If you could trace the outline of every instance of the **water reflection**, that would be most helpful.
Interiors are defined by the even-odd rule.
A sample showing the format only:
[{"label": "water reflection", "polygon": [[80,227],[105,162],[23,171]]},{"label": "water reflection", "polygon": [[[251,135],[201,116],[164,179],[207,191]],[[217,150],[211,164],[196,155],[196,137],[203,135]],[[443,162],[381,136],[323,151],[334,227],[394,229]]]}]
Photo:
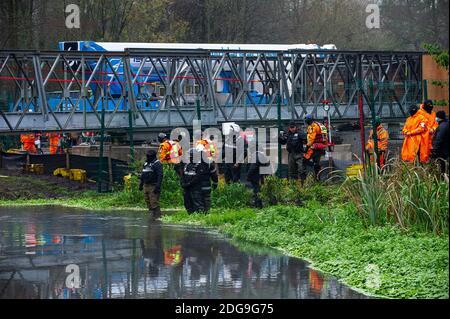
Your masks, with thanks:
[{"label": "water reflection", "polygon": [[[300,260],[282,256],[273,251],[246,244],[241,250],[222,237],[200,229],[162,225],[150,221],[145,217],[129,214],[109,216],[59,209],[40,208],[36,209],[0,209],[0,298],[91,299],[114,298],[359,298],[364,297],[342,285],[333,279],[324,277],[319,273],[308,268],[306,263]],[[80,288],[75,288],[66,282],[71,272],[66,272],[66,266],[72,264],[77,265],[79,270]]]}]

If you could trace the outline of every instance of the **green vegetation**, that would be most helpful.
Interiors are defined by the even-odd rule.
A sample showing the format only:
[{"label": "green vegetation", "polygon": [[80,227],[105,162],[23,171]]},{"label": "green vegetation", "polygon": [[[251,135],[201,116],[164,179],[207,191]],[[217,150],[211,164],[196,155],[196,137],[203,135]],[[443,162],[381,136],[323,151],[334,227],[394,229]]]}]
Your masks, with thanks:
[{"label": "green vegetation", "polygon": [[424,45],[423,43],[423,47],[428,53],[428,54],[432,55],[437,64],[442,67],[448,70],[449,66],[449,55],[448,50],[444,50],[437,44],[431,44],[425,43]]},{"label": "green vegetation", "polygon": [[355,179],[348,179],[344,184],[343,188],[356,206],[359,214],[366,225],[383,225],[390,223],[398,225],[401,229],[406,231],[414,229],[441,234],[448,234],[449,186],[448,176],[440,177],[437,168],[433,163],[426,167],[410,165],[398,161],[388,165],[382,174],[373,166],[369,165],[367,173],[361,175]]},{"label": "green vegetation", "polygon": [[[367,174],[347,181],[342,186],[319,184],[308,178],[303,186],[270,176],[262,188],[261,197],[267,208],[260,210],[249,208],[251,193],[244,185],[221,185],[213,194],[213,208],[210,214],[189,214],[183,209],[163,217],[163,222],[209,226],[231,236],[234,242],[253,243],[277,249],[285,253],[311,261],[313,267],[335,276],[345,283],[366,293],[381,297],[396,298],[448,298],[448,199],[448,176],[440,177],[433,166],[407,166],[402,163],[390,163],[382,173],[369,167]],[[130,209],[146,211],[142,193],[138,188],[138,178],[133,176],[129,188],[106,194],[98,194],[93,191],[85,191],[76,196],[51,199],[40,199],[0,200],[0,205],[46,205],[51,204],[97,210]],[[170,167],[166,167],[161,202],[163,209],[182,208],[182,193],[176,174]],[[373,271],[378,272],[379,285],[371,285],[369,279],[374,276]],[[261,249],[250,245],[246,249]]]},{"label": "green vegetation", "polygon": [[[310,261],[313,267],[340,278],[342,282],[376,296],[394,298],[448,298],[448,238],[415,231],[407,234],[402,233],[400,229],[391,225],[366,227],[356,212],[355,207],[351,204],[340,204],[333,203],[325,205],[314,200],[306,202],[304,207],[274,206],[257,211],[250,209],[226,210],[214,209],[209,215],[199,214],[188,215],[185,211],[163,217],[163,222],[200,225],[215,227],[220,231],[232,236],[234,240],[248,241],[279,249],[284,252]],[[374,287],[368,284],[368,268],[373,265],[379,269],[380,285]]]},{"label": "green vegetation", "polygon": [[[9,191],[7,192],[0,190],[0,206],[56,205],[60,205],[68,207],[77,207],[94,210],[109,210],[113,209],[130,210],[146,210],[146,205],[142,191],[139,191],[139,181],[137,176],[132,176],[129,187],[109,193],[99,194],[92,190],[77,191],[75,195],[73,188],[63,187],[56,182],[29,176],[4,176],[5,182],[0,185],[8,185]],[[251,201],[251,191],[243,185],[239,184],[228,185],[220,184],[217,190],[213,192],[212,207],[233,208],[248,207]],[[178,177],[172,167],[165,167],[161,196],[161,207],[169,210],[183,207],[183,196]],[[10,192],[11,196],[4,196]]]}]

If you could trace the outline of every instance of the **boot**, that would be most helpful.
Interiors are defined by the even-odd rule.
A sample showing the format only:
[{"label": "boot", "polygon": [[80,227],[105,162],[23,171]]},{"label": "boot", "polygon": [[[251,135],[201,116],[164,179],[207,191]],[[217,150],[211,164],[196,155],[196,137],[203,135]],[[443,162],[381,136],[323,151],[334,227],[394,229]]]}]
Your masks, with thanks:
[{"label": "boot", "polygon": [[161,218],[162,214],[161,215],[161,210],[158,206],[158,208],[154,210],[154,214],[153,215],[155,220]]}]

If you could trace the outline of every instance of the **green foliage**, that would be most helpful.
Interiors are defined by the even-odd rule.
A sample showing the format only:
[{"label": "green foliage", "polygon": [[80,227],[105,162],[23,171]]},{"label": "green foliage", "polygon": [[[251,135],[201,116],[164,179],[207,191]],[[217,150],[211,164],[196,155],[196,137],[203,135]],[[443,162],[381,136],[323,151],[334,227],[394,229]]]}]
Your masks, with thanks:
[{"label": "green foliage", "polygon": [[282,179],[275,176],[268,176],[261,188],[261,197],[265,205],[271,206],[280,204],[285,205],[292,205],[301,206],[305,201],[314,200],[323,203],[327,203],[340,197],[338,190],[340,188],[336,185],[324,185],[315,181],[311,176],[307,177],[307,178],[302,186],[299,181],[289,181],[286,179]]},{"label": "green foliage", "polygon": [[10,136],[4,135],[6,136],[0,136],[0,150],[6,151],[12,148],[20,148],[20,138],[17,136]]},{"label": "green foliage", "polygon": [[[215,210],[209,215],[180,213],[162,218],[167,222],[192,224],[217,227],[221,231],[232,236],[233,240],[257,243],[275,248],[295,256],[311,261],[314,267],[338,277],[345,283],[377,296],[395,298],[448,298],[448,239],[414,231],[406,234],[389,225],[378,227],[365,227],[350,203],[339,207],[335,204],[325,205],[313,201],[306,202],[304,207],[275,206],[256,211],[246,209],[236,210]],[[367,268],[369,264],[376,265],[380,271],[381,286],[377,287],[367,286]]]},{"label": "green foliage", "polygon": [[227,185],[225,184],[219,186],[212,194],[212,207],[224,209],[233,208],[242,208],[251,206],[252,193],[249,188],[242,184],[236,183]]},{"label": "green foliage", "polygon": [[428,52],[428,54],[432,55],[437,64],[442,67],[448,70],[449,66],[449,55],[448,50],[444,50],[437,44],[430,44],[426,43],[424,44],[423,45],[424,49]]},{"label": "green foliage", "polygon": [[389,172],[382,174],[373,166],[369,164],[367,172],[354,179],[348,179],[344,184],[343,188],[356,206],[359,213],[366,225],[383,225],[387,223],[394,223],[404,230],[415,228],[426,231],[431,231],[437,234],[448,233],[448,216],[449,204],[448,200],[449,190],[448,177],[441,178],[435,165],[422,166],[412,166],[398,161],[388,166]]},{"label": "green foliage", "polygon": [[160,200],[161,202],[161,206],[166,208],[181,207],[183,206],[183,196],[179,178],[174,169],[172,165],[164,165],[164,176],[161,188],[161,196]]}]

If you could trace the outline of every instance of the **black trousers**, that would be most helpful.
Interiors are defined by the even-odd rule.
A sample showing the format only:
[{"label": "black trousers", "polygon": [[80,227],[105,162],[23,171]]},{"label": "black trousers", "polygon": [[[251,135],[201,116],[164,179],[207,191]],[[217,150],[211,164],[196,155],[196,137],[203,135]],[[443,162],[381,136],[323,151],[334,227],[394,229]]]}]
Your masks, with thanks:
[{"label": "black trousers", "polygon": [[255,208],[263,208],[263,204],[261,199],[259,195],[260,194],[261,186],[261,181],[251,181],[250,183],[253,193],[253,204]]},{"label": "black trousers", "polygon": [[189,214],[196,212],[204,212],[204,213],[208,212],[211,206],[211,188],[207,189],[199,187],[188,188],[184,189],[184,204],[185,208]]},{"label": "black trousers", "polygon": [[319,173],[321,169],[320,163],[321,159],[322,156],[325,155],[325,151],[323,150],[314,150],[309,160],[304,158],[303,159],[303,164],[306,169],[307,164],[308,165],[313,166],[314,171],[315,175],[315,179],[319,180]]},{"label": "black trousers", "polygon": [[225,163],[223,167],[224,169],[224,174],[225,182],[228,184],[235,183],[239,183],[241,178],[241,168],[240,164],[236,166],[232,163]]},{"label": "black trousers", "polygon": [[296,180],[300,178],[301,180],[305,180],[306,176],[306,167],[303,160],[303,153],[289,153],[288,156],[288,176],[289,180]]}]

